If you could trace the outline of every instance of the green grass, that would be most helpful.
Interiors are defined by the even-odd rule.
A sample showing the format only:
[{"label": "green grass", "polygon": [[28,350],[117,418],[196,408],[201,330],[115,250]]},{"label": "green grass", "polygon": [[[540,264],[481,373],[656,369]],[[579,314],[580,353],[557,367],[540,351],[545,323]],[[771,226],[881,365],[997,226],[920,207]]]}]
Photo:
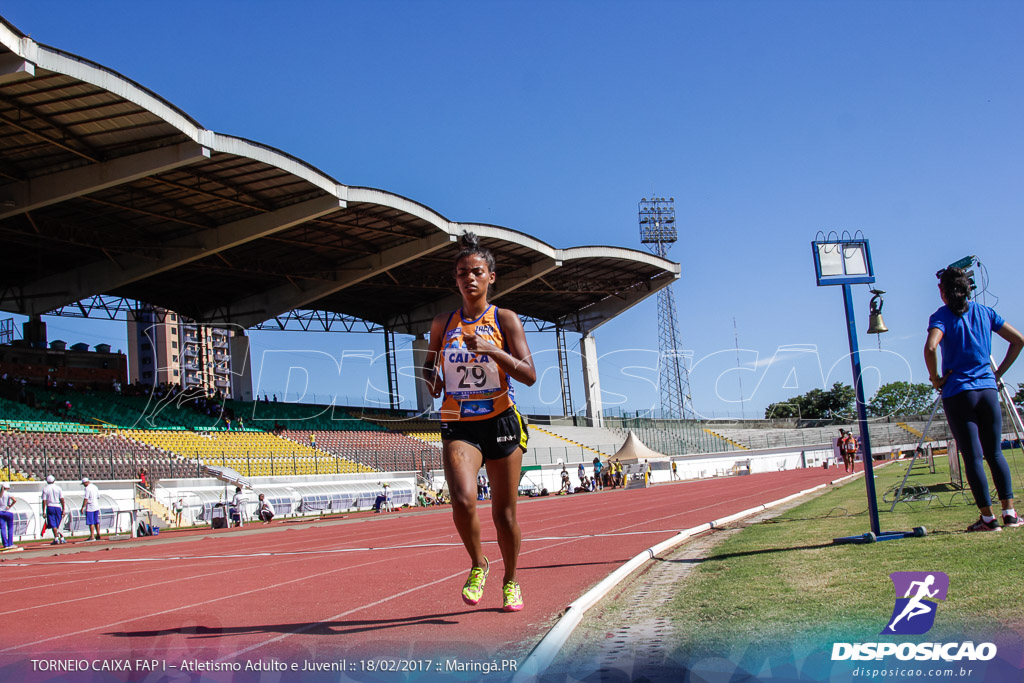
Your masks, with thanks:
[{"label": "green grass", "polygon": [[[723,647],[736,646],[740,637],[745,643],[784,641],[810,644],[836,632],[847,642],[876,640],[891,613],[895,596],[889,573],[896,571],[943,571],[951,578],[948,597],[940,606],[935,626],[924,638],[937,640],[967,633],[979,637],[1009,628],[1024,633],[1024,586],[1019,568],[1024,557],[1024,526],[997,533],[963,533],[964,528],[979,516],[972,498],[953,495],[946,458],[936,458],[936,475],[916,466],[907,483],[928,488],[939,500],[898,505],[893,514],[882,500],[883,492],[903,478],[907,463],[900,461],[875,470],[881,529],[907,531],[920,525],[928,528],[928,537],[854,545],[832,545],[832,538],[862,534],[870,529],[864,478],[858,478],[767,521],[750,526],[716,545],[662,611],[673,620],[680,646],[691,652],[721,652]],[[1007,451],[1016,493],[1021,495],[1024,458],[1019,451]]]}]

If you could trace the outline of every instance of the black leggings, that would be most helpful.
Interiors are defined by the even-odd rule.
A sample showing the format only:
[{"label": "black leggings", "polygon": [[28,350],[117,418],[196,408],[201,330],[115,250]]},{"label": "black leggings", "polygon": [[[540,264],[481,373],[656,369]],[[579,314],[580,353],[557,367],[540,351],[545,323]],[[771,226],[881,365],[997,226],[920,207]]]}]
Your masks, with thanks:
[{"label": "black leggings", "polygon": [[[997,389],[981,389],[977,390],[966,390],[943,399],[943,405],[949,426],[965,461],[965,473],[976,503],[979,508],[991,506],[991,500],[982,460],[988,463],[1000,499],[1012,499],[1013,494],[1009,468],[1001,450],[1001,411]],[[954,452],[948,457],[956,457]]]}]

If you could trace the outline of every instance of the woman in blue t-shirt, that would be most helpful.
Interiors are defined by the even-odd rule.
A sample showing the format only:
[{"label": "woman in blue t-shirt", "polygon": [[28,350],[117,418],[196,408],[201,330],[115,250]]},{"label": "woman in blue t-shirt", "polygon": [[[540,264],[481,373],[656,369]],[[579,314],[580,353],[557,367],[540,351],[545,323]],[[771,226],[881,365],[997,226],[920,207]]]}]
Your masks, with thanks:
[{"label": "woman in blue t-shirt", "polygon": [[[939,273],[939,288],[943,304],[930,318],[924,356],[932,385],[941,391],[945,415],[965,462],[965,472],[981,516],[967,531],[1002,531],[992,511],[988,484],[982,462],[988,462],[1002,506],[1002,526],[1015,527],[1024,524],[1014,510],[1012,487],[1008,465],[1001,451],[1002,428],[998,389],[998,383],[1024,347],[1024,336],[1005,321],[991,308],[969,301],[970,283],[964,271],[958,268],[947,268]],[[992,331],[1010,343],[1005,356],[994,373],[990,361]],[[938,375],[938,351],[942,351],[942,375]]]}]

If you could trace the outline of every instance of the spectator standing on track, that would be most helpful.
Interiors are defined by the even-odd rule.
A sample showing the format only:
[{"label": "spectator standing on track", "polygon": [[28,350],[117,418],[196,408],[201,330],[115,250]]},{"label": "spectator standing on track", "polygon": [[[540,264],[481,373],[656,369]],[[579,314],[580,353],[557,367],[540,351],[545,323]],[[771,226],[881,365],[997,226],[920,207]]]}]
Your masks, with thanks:
[{"label": "spectator standing on track", "polygon": [[603,465],[599,457],[595,457],[593,461],[593,480],[598,490],[603,489],[602,471]]},{"label": "spectator standing on track", "polygon": [[84,477],[82,483],[84,490],[84,496],[81,511],[85,516],[90,535],[84,542],[98,541],[101,540],[99,525],[99,490],[97,486],[90,481],[89,477]]},{"label": "spectator standing on track", "polygon": [[[484,466],[491,484],[491,511],[504,564],[503,610],[516,612],[523,608],[521,589],[516,579],[521,537],[516,511],[522,456],[527,446],[528,430],[515,405],[511,380],[534,385],[536,373],[521,321],[514,312],[488,304],[488,290],[497,277],[494,257],[471,232],[462,236],[462,250],[455,260],[455,279],[463,300],[460,310],[436,316],[432,322],[429,349],[423,374],[435,398],[445,394],[441,409],[444,469],[452,499],[454,523],[473,564],[461,594],[466,604],[475,605],[481,600],[489,565],[480,545],[480,526],[473,493],[476,473]],[[443,372],[437,373],[438,361]]]},{"label": "spectator standing on track", "polygon": [[[944,412],[951,431],[964,457],[965,473],[980,514],[979,520],[967,527],[967,532],[1003,530],[993,513],[983,461],[988,463],[1002,505],[1002,527],[1019,527],[1023,523],[1014,509],[1012,484],[1008,465],[1001,451],[1002,419],[998,388],[1002,377],[1024,348],[1024,336],[992,309],[969,300],[971,289],[967,274],[960,268],[946,268],[938,273],[940,295],[944,305],[929,318],[927,339],[924,351],[925,361],[933,387],[941,391]],[[1005,356],[993,373],[991,365],[991,340],[993,332],[1009,343]],[[938,374],[938,361],[941,348],[943,375]]]},{"label": "spectator standing on track", "polygon": [[61,487],[55,483],[54,475],[49,475],[46,479],[47,484],[42,491],[42,499],[46,509],[46,524],[53,530],[54,539],[51,545],[57,545],[66,543],[62,529],[62,523],[66,507],[66,503]]},{"label": "spectator standing on track", "polygon": [[582,485],[584,480],[586,476],[584,461],[580,461],[578,468],[578,478]]},{"label": "spectator standing on track", "polygon": [[267,524],[271,522],[275,515],[275,511],[271,503],[265,499],[265,494],[259,493],[258,500],[257,515],[261,522]]},{"label": "spectator standing on track", "polygon": [[174,523],[176,527],[180,527],[181,523],[182,515],[184,507],[183,499],[179,498],[172,506],[172,511],[174,515]]},{"label": "spectator standing on track", "polygon": [[14,547],[13,521],[14,517],[11,510],[17,501],[10,494],[10,483],[4,482],[0,484],[0,541],[1,549],[5,551]]},{"label": "spectator standing on track", "polygon": [[677,463],[673,460],[671,463],[671,474],[673,482],[680,479],[678,475],[677,468]]}]

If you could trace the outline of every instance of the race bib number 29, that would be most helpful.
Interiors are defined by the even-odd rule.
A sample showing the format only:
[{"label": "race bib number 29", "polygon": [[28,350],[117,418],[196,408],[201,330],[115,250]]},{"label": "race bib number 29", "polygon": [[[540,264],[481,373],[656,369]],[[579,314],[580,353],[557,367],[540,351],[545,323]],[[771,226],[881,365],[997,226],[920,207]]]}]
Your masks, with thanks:
[{"label": "race bib number 29", "polygon": [[445,387],[448,394],[454,396],[480,395],[494,392],[500,388],[499,371],[497,365],[487,357],[464,352],[450,353],[446,359],[445,374]]}]

